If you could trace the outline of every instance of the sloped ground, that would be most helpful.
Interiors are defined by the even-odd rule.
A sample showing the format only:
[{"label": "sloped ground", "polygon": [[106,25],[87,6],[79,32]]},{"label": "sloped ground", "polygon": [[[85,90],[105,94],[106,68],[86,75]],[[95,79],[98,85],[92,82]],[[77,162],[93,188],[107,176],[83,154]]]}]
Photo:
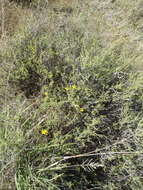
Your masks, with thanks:
[{"label": "sloped ground", "polygon": [[84,2],[57,1],[42,1],[36,4],[21,8],[16,4],[11,4],[4,9],[17,9],[21,16],[17,16],[20,23],[20,27],[9,15],[4,23],[13,27],[5,27],[5,35],[1,38],[0,55],[0,104],[1,108],[0,119],[0,161],[1,189],[40,190],[85,190],[89,189],[118,190],[141,190],[143,185],[143,170],[142,166],[143,160],[143,135],[142,116],[143,112],[142,73],[142,1],[117,0],[91,0],[85,3]]}]

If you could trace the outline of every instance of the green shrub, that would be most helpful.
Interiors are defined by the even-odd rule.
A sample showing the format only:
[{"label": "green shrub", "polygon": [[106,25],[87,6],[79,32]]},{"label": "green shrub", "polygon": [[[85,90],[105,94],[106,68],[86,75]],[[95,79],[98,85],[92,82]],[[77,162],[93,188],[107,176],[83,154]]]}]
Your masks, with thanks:
[{"label": "green shrub", "polygon": [[[143,99],[142,92],[142,75],[133,71],[131,65],[128,60],[130,55],[124,52],[124,44],[119,42],[107,49],[103,46],[102,39],[95,35],[87,35],[82,26],[76,25],[72,26],[67,23],[61,27],[57,22],[54,31],[47,30],[46,26],[35,27],[32,25],[29,30],[11,44],[12,48],[6,57],[13,66],[9,75],[8,83],[16,93],[14,99],[16,103],[10,103],[10,108],[5,110],[0,114],[3,130],[7,129],[6,123],[2,120],[9,121],[9,130],[1,131],[2,146],[6,147],[5,152],[11,149],[14,158],[15,182],[16,189],[27,190],[57,190],[77,190],[98,189],[109,190],[122,189],[127,190],[142,189],[142,151],[143,145],[141,142],[143,137],[142,122],[142,103]],[[9,144],[3,133],[13,137]],[[13,143],[14,136],[14,132],[16,139]],[[6,159],[6,164],[10,161]]]},{"label": "green shrub", "polygon": [[[38,102],[26,120],[27,114],[22,114],[19,121],[23,127],[26,142],[23,150],[20,154],[17,161],[16,178],[16,184],[19,189],[81,189],[93,188],[96,187],[106,189],[125,189],[142,188],[142,183],[140,177],[141,158],[139,154],[122,154],[122,152],[132,152],[141,151],[139,143],[138,130],[141,130],[138,124],[142,119],[142,99],[140,85],[140,77],[133,74],[130,65],[126,65],[126,60],[122,55],[121,46],[118,45],[108,50],[101,48],[100,41],[95,38],[87,39],[79,31],[76,36],[74,31],[64,33],[56,32],[51,35],[41,32],[30,33],[17,43],[14,50],[15,56],[15,66],[11,78],[14,82],[20,91],[24,93],[27,98],[37,98]],[[88,152],[87,156],[68,159],[67,156],[84,154]],[[101,154],[90,157],[91,150]],[[48,134],[46,135],[39,134],[42,129],[46,130]],[[120,154],[108,154],[108,152],[121,152]],[[71,43],[67,46],[68,40]],[[59,161],[64,158],[65,160]]]}]

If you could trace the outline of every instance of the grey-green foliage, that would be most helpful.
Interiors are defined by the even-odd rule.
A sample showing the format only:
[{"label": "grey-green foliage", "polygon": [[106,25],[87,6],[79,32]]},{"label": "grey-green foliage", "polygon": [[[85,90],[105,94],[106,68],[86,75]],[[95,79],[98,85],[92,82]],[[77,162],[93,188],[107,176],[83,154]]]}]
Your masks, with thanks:
[{"label": "grey-green foliage", "polygon": [[[44,91],[48,92],[48,97],[41,97],[37,107],[30,119],[25,123],[23,127],[29,130],[37,118],[46,115],[46,117],[39,128],[46,128],[49,132],[49,136],[37,136],[33,133],[27,140],[30,141],[20,155],[17,163],[16,176],[17,188],[22,189],[66,189],[82,189],[99,187],[99,189],[141,189],[142,185],[141,176],[141,164],[142,156],[139,154],[127,155],[121,154],[92,156],[93,161],[97,163],[97,167],[89,171],[82,167],[88,157],[69,159],[52,167],[48,167],[53,163],[63,158],[63,156],[70,155],[81,154],[98,149],[104,149],[100,152],[132,152],[141,151],[140,139],[143,136],[138,132],[142,131],[141,127],[142,113],[142,83],[140,78],[137,74],[133,74],[130,66],[126,64],[126,58],[122,57],[122,51],[118,51],[122,48],[118,45],[108,50],[101,48],[100,42],[95,38],[88,40],[79,34],[75,38],[75,34],[72,30],[70,34],[65,33],[53,35],[53,42],[50,35],[50,41],[47,34],[32,34],[24,38],[16,48],[16,59],[13,77],[19,87],[25,94],[30,87],[28,86],[32,83],[33,90],[38,92],[28,91],[30,96],[39,95]],[[35,81],[31,83],[35,74],[39,79],[38,83],[39,89],[34,88]],[[58,46],[57,44],[61,44],[62,48]],[[71,40],[70,45],[66,44]],[[73,84],[77,87],[72,88]],[[84,111],[80,112],[81,107]],[[19,85],[28,85],[23,87]]]}]

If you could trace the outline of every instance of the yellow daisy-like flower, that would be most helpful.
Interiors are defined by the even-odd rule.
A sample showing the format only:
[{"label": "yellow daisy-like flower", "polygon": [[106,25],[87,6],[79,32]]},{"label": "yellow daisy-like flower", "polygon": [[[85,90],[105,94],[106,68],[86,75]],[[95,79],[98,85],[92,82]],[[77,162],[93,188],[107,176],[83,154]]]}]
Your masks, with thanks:
[{"label": "yellow daisy-like flower", "polygon": [[42,135],[47,135],[48,133],[49,132],[45,129],[42,129],[41,132]]},{"label": "yellow daisy-like flower", "polygon": [[73,89],[77,89],[77,86],[76,85],[72,85],[71,88]]},{"label": "yellow daisy-like flower", "polygon": [[63,88],[67,91],[71,89],[68,87]]},{"label": "yellow daisy-like flower", "polygon": [[84,112],[86,110],[84,108],[80,108],[80,112]]},{"label": "yellow daisy-like flower", "polygon": [[44,96],[48,96],[48,92],[44,92]]}]

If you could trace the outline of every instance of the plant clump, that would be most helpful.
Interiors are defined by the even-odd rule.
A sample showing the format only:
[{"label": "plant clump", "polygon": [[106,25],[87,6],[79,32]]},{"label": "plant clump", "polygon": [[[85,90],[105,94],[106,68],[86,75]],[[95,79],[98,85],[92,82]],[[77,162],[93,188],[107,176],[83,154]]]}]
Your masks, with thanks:
[{"label": "plant clump", "polygon": [[87,18],[77,12],[81,25],[73,20],[68,18],[62,17],[63,26],[56,16],[54,30],[47,28],[46,21],[35,27],[33,22],[17,39],[14,37],[10,44],[10,48],[5,52],[4,57],[0,56],[4,63],[9,63],[13,65],[8,73],[7,84],[14,91],[15,97],[5,98],[0,116],[0,124],[3,128],[0,131],[2,154],[1,175],[4,176],[6,167],[7,169],[12,162],[13,167],[12,175],[16,189],[29,190],[77,190],[98,189],[109,190],[113,189],[126,190],[142,189],[143,182],[142,151],[143,146],[141,142],[143,138],[142,122],[143,114],[143,103],[142,74],[134,71],[131,63],[129,64],[129,54],[123,42],[118,41],[107,49],[102,41],[103,40],[99,33],[92,34],[83,29],[87,22]]}]

